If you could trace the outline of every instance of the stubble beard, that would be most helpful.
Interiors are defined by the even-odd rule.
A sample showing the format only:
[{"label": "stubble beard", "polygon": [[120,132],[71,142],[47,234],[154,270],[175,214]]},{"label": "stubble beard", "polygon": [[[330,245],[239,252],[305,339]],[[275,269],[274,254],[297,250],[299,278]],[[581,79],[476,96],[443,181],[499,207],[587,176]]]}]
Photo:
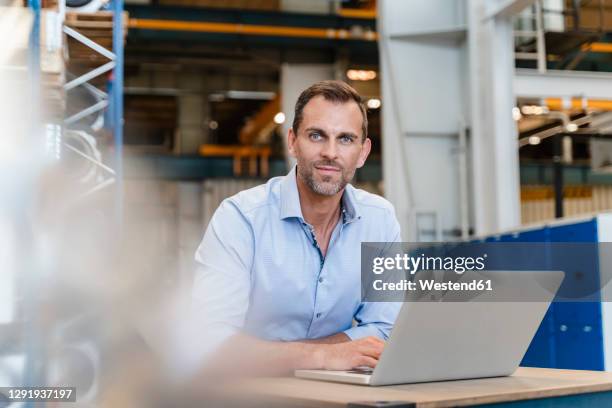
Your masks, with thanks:
[{"label": "stubble beard", "polygon": [[[343,167],[334,162],[324,161],[319,161],[308,163],[298,159],[297,169],[298,175],[306,184],[311,190],[317,194],[327,196],[332,196],[343,190],[353,177],[355,172],[354,170],[350,173]],[[315,166],[333,166],[340,169],[340,179],[334,182],[331,176],[323,176],[321,181],[316,180],[314,174]]]}]

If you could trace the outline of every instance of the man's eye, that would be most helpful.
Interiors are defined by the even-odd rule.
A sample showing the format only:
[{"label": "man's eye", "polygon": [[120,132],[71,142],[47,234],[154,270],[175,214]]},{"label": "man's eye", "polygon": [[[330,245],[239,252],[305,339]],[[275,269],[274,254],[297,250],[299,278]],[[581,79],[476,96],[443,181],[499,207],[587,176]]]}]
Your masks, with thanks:
[{"label": "man's eye", "polygon": [[321,139],[321,135],[318,133],[311,133],[310,136],[311,139],[315,141]]},{"label": "man's eye", "polygon": [[341,136],[340,139],[341,143],[345,144],[349,144],[353,142],[353,138],[349,136]]}]

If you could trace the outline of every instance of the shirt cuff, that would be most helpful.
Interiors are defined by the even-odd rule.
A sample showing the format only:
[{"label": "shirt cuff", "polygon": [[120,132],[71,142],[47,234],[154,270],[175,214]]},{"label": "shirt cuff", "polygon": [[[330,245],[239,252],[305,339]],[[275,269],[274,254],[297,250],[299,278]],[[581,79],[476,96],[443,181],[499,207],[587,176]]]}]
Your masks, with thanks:
[{"label": "shirt cuff", "polygon": [[351,340],[355,340],[366,337],[371,336],[376,336],[382,340],[386,340],[388,338],[388,334],[382,330],[375,324],[370,323],[365,325],[354,326],[344,331],[344,332]]}]

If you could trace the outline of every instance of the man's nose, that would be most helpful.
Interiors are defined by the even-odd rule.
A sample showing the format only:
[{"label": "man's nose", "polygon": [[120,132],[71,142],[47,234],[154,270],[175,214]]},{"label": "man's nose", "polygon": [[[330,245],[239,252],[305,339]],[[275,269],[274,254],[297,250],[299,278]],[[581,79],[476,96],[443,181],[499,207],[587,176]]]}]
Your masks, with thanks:
[{"label": "man's nose", "polygon": [[325,143],[321,152],[322,156],[327,158],[334,159],[337,157],[337,147],[334,139],[333,138],[329,138],[326,143]]}]

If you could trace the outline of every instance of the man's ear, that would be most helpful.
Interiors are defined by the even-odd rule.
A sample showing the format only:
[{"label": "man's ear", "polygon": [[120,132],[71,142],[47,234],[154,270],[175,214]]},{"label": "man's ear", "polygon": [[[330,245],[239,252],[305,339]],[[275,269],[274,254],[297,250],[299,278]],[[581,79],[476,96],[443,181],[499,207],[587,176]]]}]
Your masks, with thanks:
[{"label": "man's ear", "polygon": [[293,132],[293,128],[291,127],[290,126],[287,136],[287,142],[288,150],[289,154],[293,157],[296,157],[295,146],[297,135]]},{"label": "man's ear", "polygon": [[366,138],[362,146],[362,150],[361,150],[357,165],[357,168],[362,168],[371,150],[371,140],[368,138]]}]

